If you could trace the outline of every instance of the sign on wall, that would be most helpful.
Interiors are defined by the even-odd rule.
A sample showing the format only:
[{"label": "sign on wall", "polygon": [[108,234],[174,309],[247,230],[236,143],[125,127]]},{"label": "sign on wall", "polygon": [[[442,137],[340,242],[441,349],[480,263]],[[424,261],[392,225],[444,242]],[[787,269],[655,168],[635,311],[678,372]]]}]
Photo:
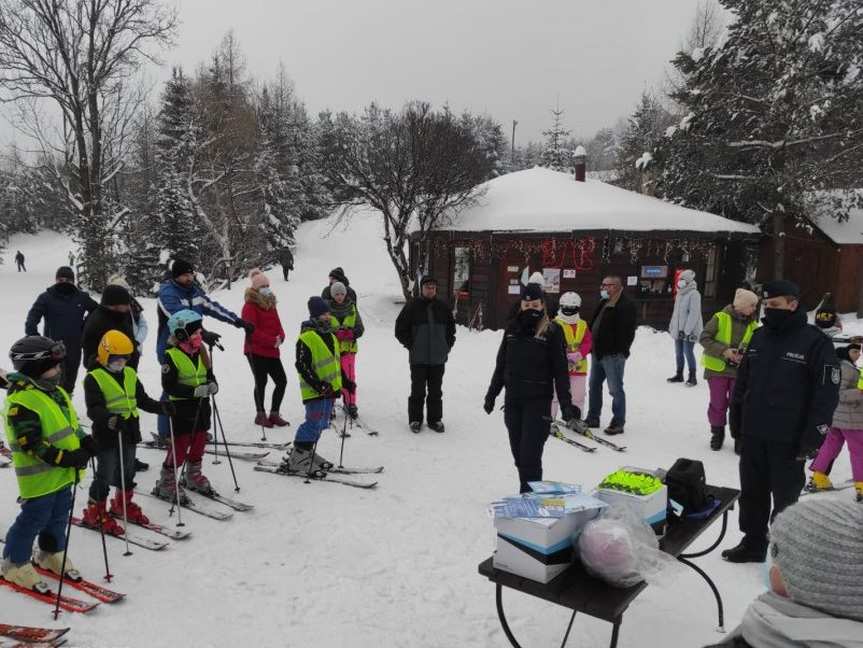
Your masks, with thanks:
[{"label": "sign on wall", "polygon": [[658,265],[656,266],[641,266],[641,278],[659,279],[668,277],[668,265]]},{"label": "sign on wall", "polygon": [[554,294],[560,293],[561,268],[543,268],[543,276],[545,281],[544,292]]},{"label": "sign on wall", "polygon": [[562,275],[563,279],[575,279],[576,277],[576,269],[563,269],[562,271]]}]

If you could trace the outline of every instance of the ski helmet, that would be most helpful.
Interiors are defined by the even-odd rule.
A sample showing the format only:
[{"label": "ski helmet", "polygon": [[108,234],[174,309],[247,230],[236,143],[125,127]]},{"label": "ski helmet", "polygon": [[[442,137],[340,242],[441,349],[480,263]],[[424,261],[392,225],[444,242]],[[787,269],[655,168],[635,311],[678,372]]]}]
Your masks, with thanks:
[{"label": "ski helmet", "polygon": [[202,318],[200,314],[195,311],[188,309],[184,309],[173,314],[169,319],[167,323],[169,333],[181,342],[189,339],[196,330],[202,328]]},{"label": "ski helmet", "polygon": [[32,378],[38,378],[46,371],[61,363],[66,355],[65,345],[60,341],[55,341],[50,338],[42,336],[26,336],[13,344],[9,353],[14,369]]},{"label": "ski helmet", "polygon": [[575,315],[580,309],[582,301],[580,295],[575,292],[566,292],[560,297],[559,306],[561,313],[568,316]]},{"label": "ski helmet", "polygon": [[134,347],[132,342],[127,335],[117,330],[109,330],[103,336],[100,341],[97,351],[97,358],[100,365],[107,366],[111,356],[122,356],[126,357],[131,356],[134,351]]}]

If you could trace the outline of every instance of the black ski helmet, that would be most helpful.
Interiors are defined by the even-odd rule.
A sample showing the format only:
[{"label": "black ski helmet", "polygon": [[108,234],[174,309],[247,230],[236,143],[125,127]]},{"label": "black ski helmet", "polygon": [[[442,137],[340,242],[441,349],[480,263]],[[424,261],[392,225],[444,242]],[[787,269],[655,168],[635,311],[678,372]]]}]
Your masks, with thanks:
[{"label": "black ski helmet", "polygon": [[62,342],[54,341],[50,337],[38,336],[27,336],[20,339],[12,345],[9,355],[15,370],[35,379],[52,367],[62,362],[66,355],[65,347]]}]

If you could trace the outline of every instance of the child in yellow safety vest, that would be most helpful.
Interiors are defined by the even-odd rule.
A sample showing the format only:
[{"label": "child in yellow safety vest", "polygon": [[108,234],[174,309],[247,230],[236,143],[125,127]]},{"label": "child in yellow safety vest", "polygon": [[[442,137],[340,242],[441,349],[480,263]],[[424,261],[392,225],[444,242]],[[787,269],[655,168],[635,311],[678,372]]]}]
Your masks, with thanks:
[{"label": "child in yellow safety vest", "polygon": [[191,490],[210,495],[213,491],[210,481],[202,474],[202,460],[208,438],[207,431],[210,427],[211,415],[210,397],[219,391],[209,357],[203,346],[202,317],[195,311],[185,309],[173,314],[167,322],[169,332],[168,345],[162,370],[162,387],[177,410],[171,415],[173,447],[169,447],[153,495],[174,502],[178,496],[181,504],[188,502],[188,498],[181,487],[176,481],[178,473],[186,463],[185,480],[182,485]]},{"label": "child in yellow safety vest", "polygon": [[[64,559],[66,576],[74,581],[81,578],[69,559],[64,556],[66,544],[66,528],[73,501],[73,490],[95,449],[94,440],[82,432],[68,393],[60,386],[62,375],[61,367],[66,355],[63,343],[41,336],[28,336],[17,341],[12,347],[9,354],[15,371],[7,376],[9,391],[4,412],[6,440],[11,451],[13,467],[17,480],[21,510],[5,537],[1,574],[4,582],[16,588],[46,593],[51,590],[34,568],[32,562],[59,575],[63,570]],[[38,535],[38,549],[33,555],[33,544]]]},{"label": "child in yellow safety vest", "polygon": [[[331,300],[325,300],[330,310],[333,322],[334,333],[339,342],[341,369],[351,382],[356,383],[356,357],[358,350],[358,339],[364,334],[364,325],[356,304],[350,297],[346,286],[338,280],[331,284],[330,289]],[[356,389],[351,391],[343,386],[342,393],[343,405],[347,415],[352,419],[356,420],[358,416],[357,397]]]},{"label": "child in yellow safety vest", "polygon": [[[133,343],[127,335],[118,330],[109,330],[102,337],[97,348],[97,365],[84,378],[84,390],[88,416],[93,422],[93,434],[99,446],[95,474],[89,489],[89,501],[83,515],[83,524],[113,535],[122,535],[125,529],[114,519],[125,517],[132,524],[147,525],[149,521],[133,498],[134,489],[136,446],[141,440],[138,409],[155,414],[169,414],[174,408],[172,403],[155,401],[147,395],[134,369],[127,364],[135,350]],[[112,484],[117,489],[108,513],[106,501]]]},{"label": "child in yellow safety vest", "polygon": [[[590,329],[586,321],[581,318],[579,313],[582,301],[580,295],[575,292],[567,292],[562,295],[559,304],[559,313],[555,320],[564,333],[569,370],[570,384],[570,391],[573,405],[583,412],[586,393],[586,384],[588,368],[588,356],[592,347],[592,338]],[[557,417],[558,403],[556,399],[552,402],[552,416]]]}]

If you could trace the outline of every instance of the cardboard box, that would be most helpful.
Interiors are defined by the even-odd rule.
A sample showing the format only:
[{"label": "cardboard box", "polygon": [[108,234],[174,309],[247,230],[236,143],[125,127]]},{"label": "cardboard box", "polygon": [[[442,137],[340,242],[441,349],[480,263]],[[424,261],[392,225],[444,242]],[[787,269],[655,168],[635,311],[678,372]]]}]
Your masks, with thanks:
[{"label": "cardboard box", "polygon": [[[657,535],[661,535],[665,533],[667,505],[668,501],[667,488],[664,483],[660,489],[649,495],[643,496],[616,490],[601,488],[597,489],[597,497],[610,505],[626,506],[642,519],[652,526]],[[654,474],[651,471],[637,468],[626,467],[622,470]]]}]

